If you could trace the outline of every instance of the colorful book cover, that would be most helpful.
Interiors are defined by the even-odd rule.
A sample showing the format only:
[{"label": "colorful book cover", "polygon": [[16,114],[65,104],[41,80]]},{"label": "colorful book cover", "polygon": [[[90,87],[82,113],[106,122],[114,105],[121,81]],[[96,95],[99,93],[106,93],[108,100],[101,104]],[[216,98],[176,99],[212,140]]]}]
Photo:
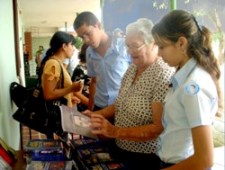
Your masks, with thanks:
[{"label": "colorful book cover", "polygon": [[41,161],[63,161],[67,158],[66,157],[62,149],[41,149],[43,150],[39,150],[32,152],[31,157],[32,160]]},{"label": "colorful book cover", "polygon": [[54,150],[54,149],[58,150],[56,149],[62,148],[61,143],[61,141],[60,140],[46,139],[32,139],[34,140],[29,140],[25,146],[24,147],[25,151],[43,150],[50,149]]},{"label": "colorful book cover", "polygon": [[36,139],[28,141],[24,148],[27,158],[32,160],[39,161],[63,161],[67,158],[66,157],[64,153],[61,141],[57,140],[49,139]]},{"label": "colorful book cover", "polygon": [[80,147],[91,146],[97,145],[100,145],[101,142],[97,139],[96,139],[85,137],[82,138],[74,140],[71,141],[72,146],[75,150],[76,149]]},{"label": "colorful book cover", "polygon": [[45,170],[70,170],[72,169],[72,165],[73,165],[72,161],[51,161],[53,162],[48,162],[46,165]]},{"label": "colorful book cover", "polygon": [[72,161],[32,161],[29,165],[28,163],[26,170],[72,170],[73,165]]},{"label": "colorful book cover", "polygon": [[26,170],[44,170],[45,166],[45,162],[39,161],[32,161],[31,163],[27,165]]}]

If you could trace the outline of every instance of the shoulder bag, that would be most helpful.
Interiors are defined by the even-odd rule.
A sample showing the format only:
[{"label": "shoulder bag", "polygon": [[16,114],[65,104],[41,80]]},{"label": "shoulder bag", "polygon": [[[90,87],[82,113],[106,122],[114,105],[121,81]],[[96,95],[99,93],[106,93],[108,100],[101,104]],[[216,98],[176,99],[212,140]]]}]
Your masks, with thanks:
[{"label": "shoulder bag", "polygon": [[[36,86],[33,90],[29,90],[15,82],[11,83],[10,91],[11,95],[13,101],[16,100],[14,96],[17,96],[17,101],[16,105],[19,107],[13,115],[13,118],[24,125],[27,126],[32,129],[47,135],[55,133],[59,135],[63,133],[63,131],[61,125],[61,117],[60,110],[59,106],[63,104],[67,106],[67,101],[68,100],[63,97],[59,98],[59,99],[47,101],[44,97],[43,95],[43,91],[41,85],[41,76],[39,76],[38,81]],[[63,70],[61,64],[60,65],[61,69],[60,82],[60,88],[64,88],[64,79]],[[18,102],[18,96],[15,94],[23,92],[25,97],[24,98],[22,94],[21,96],[21,102]]]}]

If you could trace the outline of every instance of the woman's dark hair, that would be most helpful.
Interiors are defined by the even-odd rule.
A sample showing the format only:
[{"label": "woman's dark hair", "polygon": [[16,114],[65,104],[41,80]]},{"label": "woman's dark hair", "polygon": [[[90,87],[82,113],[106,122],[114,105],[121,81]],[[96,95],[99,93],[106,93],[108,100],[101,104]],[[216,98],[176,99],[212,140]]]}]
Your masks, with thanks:
[{"label": "woman's dark hair", "polygon": [[47,60],[57,52],[58,52],[58,51],[62,46],[64,44],[74,43],[74,36],[68,33],[62,31],[58,31],[56,32],[55,32],[51,39],[49,44],[50,46],[50,47],[47,51],[41,63],[40,75],[42,74],[43,68]]},{"label": "woman's dark hair", "polygon": [[83,12],[79,14],[78,15],[75,19],[74,23],[73,24],[74,30],[75,30],[82,26],[82,25],[86,25],[85,24],[89,26],[90,25],[94,25],[99,22],[98,18],[92,13],[87,11],[85,12]]},{"label": "woman's dark hair", "polygon": [[89,45],[83,44],[81,48],[81,50],[78,56],[78,57],[82,63],[86,63],[86,50],[88,46]]},{"label": "woman's dark hair", "polygon": [[218,107],[221,108],[220,102],[221,104],[222,98],[220,92],[219,77],[220,79],[220,71],[217,60],[214,55],[212,48],[212,33],[204,26],[200,27],[197,21],[193,15],[185,11],[181,10],[174,10],[169,13],[163,17],[161,21],[153,27],[152,32],[154,38],[156,42],[167,43],[164,41],[168,40],[174,42],[174,43],[178,41],[179,37],[183,36],[187,38],[188,44],[187,53],[189,57],[193,57],[201,67],[209,73],[214,81],[217,88],[218,98]]},{"label": "woman's dark hair", "polygon": [[175,43],[176,42],[178,41],[179,37],[183,36],[187,38],[188,43],[188,47],[187,52],[188,56],[196,59],[197,63],[211,75],[214,81],[218,80],[220,76],[220,72],[218,64],[216,59],[212,50],[212,35],[210,31],[206,27],[202,26],[201,28],[193,15],[185,11],[181,10],[174,10],[169,13],[162,18],[162,20],[153,27],[152,32],[154,38],[156,42],[164,42],[165,40],[169,40]]},{"label": "woman's dark hair", "polygon": [[44,65],[47,60],[53,55],[61,48],[63,44],[68,44],[72,42],[73,44],[74,40],[74,36],[68,33],[62,31],[58,31],[56,32],[55,32],[50,41],[50,44],[49,42],[50,47],[47,51],[42,61],[41,65]]}]

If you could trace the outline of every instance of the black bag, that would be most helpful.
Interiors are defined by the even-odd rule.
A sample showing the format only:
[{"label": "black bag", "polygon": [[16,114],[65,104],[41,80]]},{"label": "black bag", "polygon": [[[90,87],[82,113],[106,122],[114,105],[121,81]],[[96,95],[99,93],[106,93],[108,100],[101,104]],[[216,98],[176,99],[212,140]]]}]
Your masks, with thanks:
[{"label": "black bag", "polygon": [[[49,101],[46,101],[44,98],[42,89],[41,84],[41,76],[39,76],[37,85],[36,86],[33,90],[27,89],[24,87],[15,82],[11,83],[11,87],[10,91],[12,99],[16,104],[18,107],[17,111],[13,114],[13,118],[19,122],[29,127],[30,128],[47,135],[55,133],[59,135],[60,136],[63,132],[61,125],[61,115],[59,105],[63,105],[61,104],[67,105],[67,99],[66,99],[62,97],[58,99]],[[60,87],[63,88],[64,83],[64,79],[62,67],[60,64],[61,70]],[[21,92],[25,94],[21,98],[21,102],[18,102],[18,96]]]},{"label": "black bag", "polygon": [[29,97],[32,93],[34,89],[35,88],[32,88],[28,89],[16,82],[12,82],[10,85],[10,94],[11,98],[14,102],[18,108],[25,104],[25,103]]}]

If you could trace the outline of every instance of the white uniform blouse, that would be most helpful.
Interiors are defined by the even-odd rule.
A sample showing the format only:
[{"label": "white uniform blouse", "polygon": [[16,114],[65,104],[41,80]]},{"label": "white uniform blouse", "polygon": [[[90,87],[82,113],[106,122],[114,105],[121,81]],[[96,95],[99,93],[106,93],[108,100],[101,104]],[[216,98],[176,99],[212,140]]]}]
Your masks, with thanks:
[{"label": "white uniform blouse", "polygon": [[205,125],[211,125],[214,116],[217,110],[218,106],[218,100],[216,87],[210,75],[204,70],[200,67],[194,59],[190,59],[174,76],[172,79],[172,87],[169,91],[165,99],[164,104],[163,122],[164,130],[160,137],[161,147],[158,154],[162,161],[169,163],[177,163],[189,157],[195,152],[193,147],[191,129],[198,126]]}]

